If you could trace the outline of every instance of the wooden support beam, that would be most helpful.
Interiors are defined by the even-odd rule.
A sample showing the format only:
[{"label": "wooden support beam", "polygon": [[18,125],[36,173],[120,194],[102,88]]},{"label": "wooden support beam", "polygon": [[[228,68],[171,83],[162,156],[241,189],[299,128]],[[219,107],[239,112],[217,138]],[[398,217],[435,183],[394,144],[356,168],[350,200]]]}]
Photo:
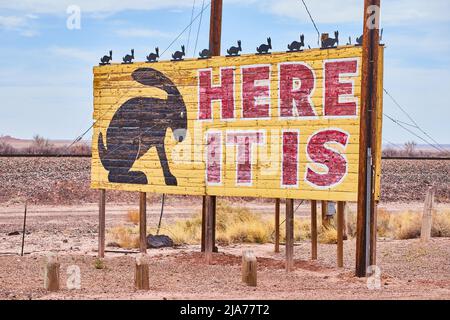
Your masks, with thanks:
[{"label": "wooden support beam", "polygon": [[248,250],[243,252],[242,261],[242,282],[246,283],[249,286],[257,286],[257,260],[253,252],[253,251]]},{"label": "wooden support beam", "polygon": [[207,264],[212,264],[212,254],[214,250],[213,228],[215,228],[214,223],[214,219],[216,208],[216,204],[215,197],[207,196],[206,199],[206,204],[205,227],[205,260]]},{"label": "wooden support beam", "polygon": [[280,251],[280,199],[276,199],[275,202],[275,244],[274,251],[275,253],[279,253]]},{"label": "wooden support beam", "polygon": [[432,221],[433,205],[434,201],[435,189],[434,187],[430,187],[427,192],[425,200],[423,213],[422,218],[421,237],[421,241],[423,242],[427,242],[431,239]]},{"label": "wooden support beam", "polygon": [[146,253],[147,251],[147,227],[146,206],[146,193],[144,192],[140,192],[139,211],[140,220],[139,229],[139,234],[140,252],[142,253]]},{"label": "wooden support beam", "polygon": [[328,215],[327,216],[328,210],[328,201],[321,201],[321,211],[322,221],[322,225],[324,228],[328,228],[330,225],[330,221]]},{"label": "wooden support beam", "polygon": [[293,256],[294,242],[294,199],[286,199],[286,223],[285,221],[286,227],[286,254],[286,271],[289,272],[293,270],[294,262]]},{"label": "wooden support beam", "polygon": [[317,219],[317,201],[312,199],[311,204],[311,259],[313,260],[317,260],[317,254],[318,240]]},{"label": "wooden support beam", "polygon": [[106,216],[105,218],[106,196],[106,191],[105,189],[101,189],[99,193],[99,217],[98,238],[98,257],[100,258],[104,258],[105,254],[105,224]]},{"label": "wooden support beam", "polygon": [[337,251],[337,266],[339,267],[343,267],[343,257],[344,253],[343,248],[343,244],[344,224],[344,202],[338,201],[340,202],[337,202]]},{"label": "wooden support beam", "polygon": [[[379,22],[380,4],[380,0],[365,0],[364,5],[362,69],[360,135],[358,187],[357,222],[356,259],[355,274],[359,277],[365,277],[366,275],[368,266],[372,265],[374,261],[376,242],[376,234],[374,226],[376,222],[375,212],[374,181],[375,170],[374,165],[376,157],[376,149],[378,144],[376,131],[376,127],[377,102],[379,98],[377,94],[378,90],[378,68],[379,46],[379,25],[374,25],[374,13],[376,14],[375,18],[375,22]],[[373,11],[374,6],[378,6],[378,12]]]},{"label": "wooden support beam", "polygon": [[202,199],[202,221],[201,240],[201,252],[205,252],[205,237],[206,223],[205,225],[206,219],[206,196],[203,196]]}]

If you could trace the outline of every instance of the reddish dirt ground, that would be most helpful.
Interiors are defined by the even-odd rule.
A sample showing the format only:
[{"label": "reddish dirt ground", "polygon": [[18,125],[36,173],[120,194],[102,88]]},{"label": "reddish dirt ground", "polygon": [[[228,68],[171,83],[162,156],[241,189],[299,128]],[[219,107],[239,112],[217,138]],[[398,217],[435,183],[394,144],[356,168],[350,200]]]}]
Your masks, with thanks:
[{"label": "reddish dirt ground", "polygon": [[[97,217],[96,204],[70,207],[58,206],[30,206],[24,258],[17,255],[20,250],[21,234],[8,236],[9,232],[21,230],[23,207],[0,207],[0,299],[450,299],[450,238],[434,238],[426,245],[417,240],[379,240],[378,245],[378,265],[381,270],[381,286],[375,290],[369,290],[365,279],[353,277],[355,240],[345,241],[344,268],[336,268],[336,245],[319,244],[317,261],[310,261],[310,241],[303,241],[295,244],[295,270],[287,274],[284,268],[284,252],[273,253],[273,244],[257,245],[244,244],[219,247],[219,253],[215,254],[212,266],[205,264],[203,255],[199,253],[199,246],[184,246],[172,249],[149,250],[150,260],[150,292],[135,292],[133,285],[135,254],[114,253],[108,252],[104,262],[105,269],[95,269],[97,241]],[[49,293],[43,289],[43,267],[46,256],[50,251],[58,254],[61,264],[61,292]],[[241,283],[240,267],[242,250],[252,249],[258,259],[258,284],[256,288],[248,287]],[[190,216],[201,208],[197,200],[184,203],[180,211],[179,199],[173,201],[168,200],[164,221]],[[107,211],[107,228],[125,223],[127,210],[134,207],[129,205],[110,205]],[[79,265],[81,272],[81,290],[68,290],[66,286],[67,270],[70,265]],[[263,214],[273,214],[273,204],[245,203],[254,210]],[[159,204],[149,205],[148,212],[149,225],[156,224],[159,213]],[[393,210],[402,210],[407,206],[383,204]],[[306,205],[296,214],[305,215],[309,211]],[[419,203],[414,206],[411,210],[421,208]]]}]

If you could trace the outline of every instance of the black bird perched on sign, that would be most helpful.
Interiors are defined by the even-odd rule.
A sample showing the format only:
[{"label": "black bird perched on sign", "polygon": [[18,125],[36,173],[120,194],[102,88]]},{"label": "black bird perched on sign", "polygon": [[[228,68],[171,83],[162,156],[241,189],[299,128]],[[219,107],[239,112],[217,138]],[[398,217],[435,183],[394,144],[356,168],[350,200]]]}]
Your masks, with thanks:
[{"label": "black bird perched on sign", "polygon": [[103,66],[104,65],[109,65],[111,60],[112,60],[112,50],[109,51],[109,56],[106,55],[101,58],[100,61],[101,61],[99,65]]},{"label": "black bird perched on sign", "polygon": [[259,54],[268,54],[270,49],[272,49],[271,38],[269,38],[271,37],[267,38],[267,44],[261,44],[258,48],[257,46],[256,50],[258,53]]},{"label": "black bird perched on sign", "polygon": [[134,163],[148,152],[152,147],[156,148],[166,185],[177,185],[177,179],[171,172],[166,153],[165,139],[169,128],[171,130],[174,140],[181,143],[186,137],[188,125],[186,107],[182,96],[175,84],[162,72],[149,68],[140,68],[132,73],[133,80],[146,86],[157,88],[167,93],[167,98],[163,99],[152,97],[135,97],[128,100],[119,107],[112,118],[106,131],[106,141],[104,141],[104,133],[100,132],[98,136],[98,149],[99,157],[104,168],[109,172],[108,181],[114,183],[148,184],[148,179],[144,172],[132,170]]},{"label": "black bird perched on sign", "polygon": [[242,51],[241,40],[238,40],[237,42],[238,46],[237,47],[233,46],[231,47],[227,50],[228,56],[239,56],[239,52],[241,52]]},{"label": "black bird perched on sign", "polygon": [[160,57],[159,54],[159,49],[157,46],[155,49],[155,53],[151,53],[145,58],[147,58],[147,62],[156,62],[159,57]]},{"label": "black bird perched on sign", "polygon": [[134,49],[131,49],[131,55],[127,55],[123,57],[123,64],[131,64],[135,57],[134,56]]}]

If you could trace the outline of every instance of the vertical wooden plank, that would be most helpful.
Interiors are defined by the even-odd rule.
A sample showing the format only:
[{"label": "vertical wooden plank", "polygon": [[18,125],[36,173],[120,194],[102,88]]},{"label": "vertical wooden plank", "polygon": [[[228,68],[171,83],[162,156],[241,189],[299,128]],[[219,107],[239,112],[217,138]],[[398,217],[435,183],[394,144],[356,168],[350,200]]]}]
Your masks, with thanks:
[{"label": "vertical wooden plank", "polygon": [[337,266],[339,267],[343,267],[343,243],[344,221],[344,202],[339,201],[338,203],[337,201]]},{"label": "vertical wooden plank", "polygon": [[280,251],[280,207],[280,199],[276,199],[275,204],[275,245],[274,252],[279,253]]},{"label": "vertical wooden plank", "polygon": [[431,236],[432,224],[432,220],[433,204],[434,200],[435,188],[434,187],[430,187],[427,192],[425,200],[423,214],[422,218],[421,237],[421,241],[423,242],[427,242],[430,240]]},{"label": "vertical wooden plank", "polygon": [[207,264],[211,264],[212,260],[212,254],[214,246],[213,241],[213,232],[214,224],[213,226],[215,211],[215,200],[212,196],[207,196],[206,199],[206,204],[205,227],[205,260]]},{"label": "vertical wooden plank", "polygon": [[140,192],[139,212],[140,218],[139,230],[140,238],[139,236],[140,242],[140,252],[142,253],[146,253],[147,251],[147,235],[146,206],[146,193],[144,192]]},{"label": "vertical wooden plank", "polygon": [[106,191],[105,189],[101,189],[99,193],[99,217],[98,238],[98,257],[100,258],[104,258],[105,254],[105,218],[106,196]]},{"label": "vertical wooden plank", "polygon": [[294,261],[293,258],[294,234],[294,218],[293,214],[294,208],[294,199],[286,199],[286,242],[286,271],[289,272],[293,270]]},{"label": "vertical wooden plank", "polygon": [[312,199],[311,204],[311,259],[313,260],[317,260],[317,252],[318,243],[317,222],[317,201]]},{"label": "vertical wooden plank", "polygon": [[330,223],[327,215],[328,211],[328,201],[321,201],[321,209],[322,221],[322,225],[324,228],[328,228]]},{"label": "vertical wooden plank", "polygon": [[205,237],[206,223],[205,225],[206,219],[206,196],[203,196],[202,199],[202,221],[201,240],[201,252],[205,252]]}]

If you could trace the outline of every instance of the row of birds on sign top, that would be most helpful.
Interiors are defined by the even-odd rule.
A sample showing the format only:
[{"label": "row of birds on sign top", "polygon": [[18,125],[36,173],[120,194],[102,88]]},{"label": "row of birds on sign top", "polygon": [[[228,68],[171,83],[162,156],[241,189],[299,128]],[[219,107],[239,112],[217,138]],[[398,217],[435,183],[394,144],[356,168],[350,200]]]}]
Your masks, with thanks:
[{"label": "row of birds on sign top", "polygon": [[[326,35],[322,35],[321,49],[336,48],[339,44],[339,32],[335,30],[335,37],[331,38]],[[290,44],[288,44],[288,52],[300,52],[305,46],[305,38],[303,34],[300,37],[300,41],[294,41]],[[270,54],[270,50],[272,50],[272,42],[270,36],[267,40],[267,43],[262,44],[256,48],[256,54],[259,55]],[[239,56],[242,51],[241,40],[237,41],[237,46],[233,46],[228,49],[226,57],[234,57]],[[172,61],[183,61],[186,54],[184,45],[181,46],[181,51],[177,51],[172,54]],[[154,53],[150,53],[146,58],[149,63],[157,62],[160,57],[158,47],[156,47]],[[130,54],[128,54],[122,58],[122,64],[131,64],[135,58],[134,49],[132,49]],[[109,65],[112,60],[112,51],[110,51],[108,56],[106,55],[100,59],[100,66]],[[206,59],[211,58],[212,54],[207,48],[199,52],[199,59]],[[363,36],[356,38],[356,45],[362,45]],[[346,45],[351,45],[351,36],[348,44]],[[312,49],[309,45],[308,49]]]}]

